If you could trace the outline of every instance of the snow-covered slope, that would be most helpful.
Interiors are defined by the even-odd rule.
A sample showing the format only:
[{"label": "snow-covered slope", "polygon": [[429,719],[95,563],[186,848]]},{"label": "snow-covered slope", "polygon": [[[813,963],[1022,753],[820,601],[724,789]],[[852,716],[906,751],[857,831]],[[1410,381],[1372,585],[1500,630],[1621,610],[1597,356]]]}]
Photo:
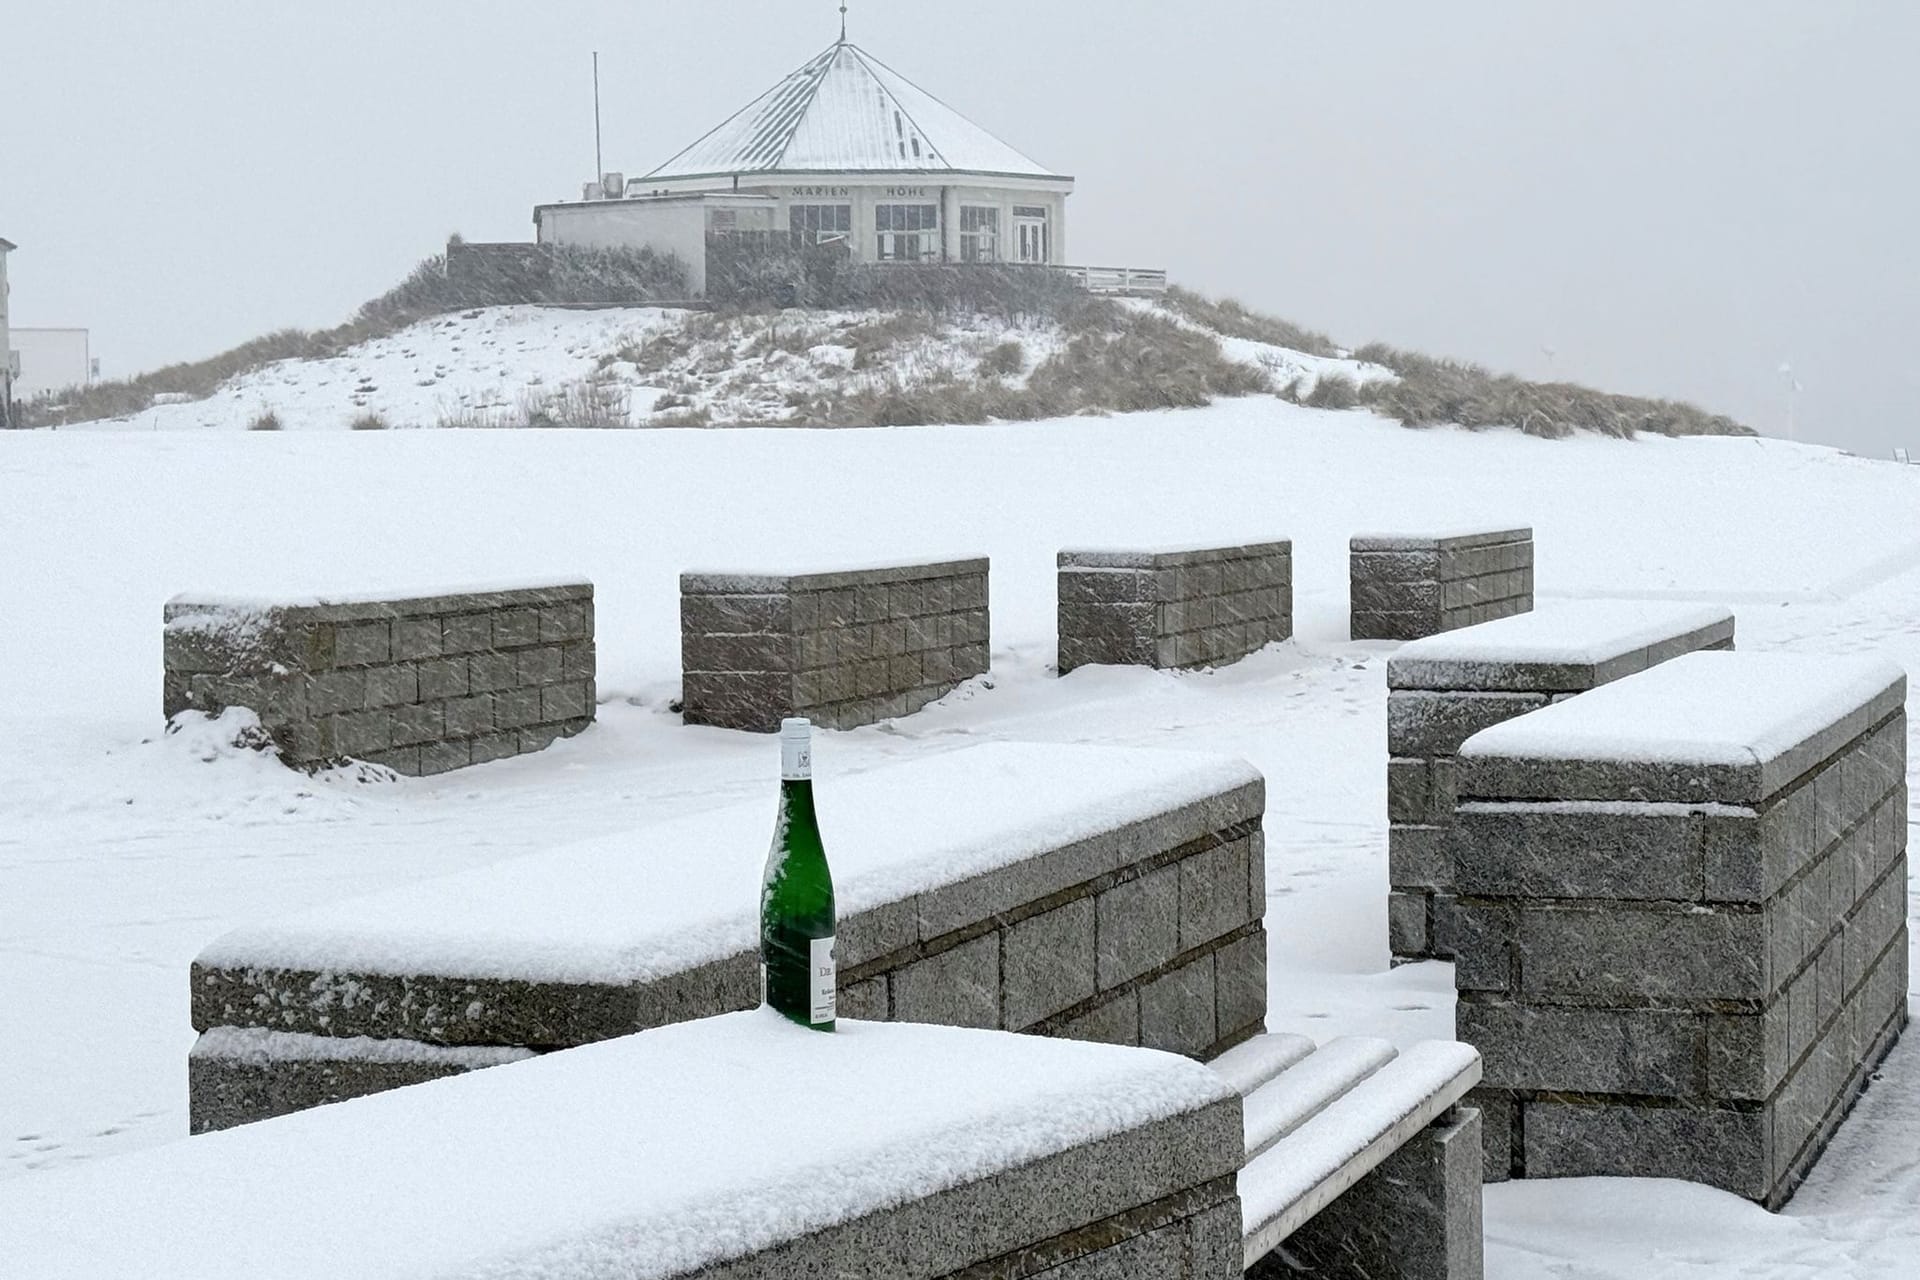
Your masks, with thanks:
[{"label": "snow-covered slope", "polygon": [[[684,726],[666,709],[678,686],[676,573],[695,564],[840,563],[984,552],[993,556],[994,672],[917,716],[820,740],[821,778],[984,740],[1100,742],[1242,754],[1266,773],[1272,1029],[1413,1039],[1451,1032],[1451,974],[1440,964],[1390,969],[1385,945],[1384,644],[1345,641],[1345,538],[1358,529],[1532,523],[1543,597],[1622,595],[1732,603],[1742,648],[1884,654],[1920,673],[1920,472],[1779,441],[1728,438],[1540,441],[1510,432],[1408,431],[1361,413],[1319,413],[1258,396],[1195,411],[969,428],[603,432],[15,433],[0,435],[0,550],[12,583],[0,645],[7,746],[0,759],[0,1176],[26,1176],[184,1135],[188,960],[212,937],[249,920],[769,793],[767,740]],[[159,721],[160,602],[178,591],[309,595],[584,572],[599,584],[600,725],[551,751],[430,780],[377,785],[289,774],[208,725],[163,737]],[[1919,1246],[1920,1046],[1901,1047],[1786,1218],[1714,1194],[1625,1182],[1492,1188],[1488,1199],[1492,1276],[1901,1276]],[[1220,542],[1294,537],[1299,639],[1217,672],[1180,675],[1096,668],[1052,675],[1054,553],[1063,546]],[[821,796],[831,842],[831,786]]]},{"label": "snow-covered slope", "polygon": [[[610,426],[644,426],[692,415],[718,423],[776,423],[791,419],[812,398],[950,377],[965,383],[996,376],[1015,386],[1066,342],[1059,324],[1041,319],[1017,322],[983,317],[903,325],[900,337],[885,332],[899,317],[881,312],[794,311],[733,317],[651,308],[572,310],[519,306],[488,308],[426,320],[328,359],[283,361],[232,379],[209,399],[157,404],[133,417],[76,424],[66,429],[154,431],[244,429],[270,413],[286,431],[345,430],[371,415],[389,429],[522,426],[544,414],[566,423],[565,398],[592,394]],[[1338,371],[1360,382],[1393,376],[1380,367],[1234,338],[1220,339],[1228,359],[1270,372],[1277,387],[1298,380],[1303,395],[1322,374]],[[1018,345],[1018,368],[983,375],[981,361],[1009,343]],[[861,346],[885,339],[884,359],[862,361]],[[1138,309],[1178,321],[1170,309],[1140,302]]]}]

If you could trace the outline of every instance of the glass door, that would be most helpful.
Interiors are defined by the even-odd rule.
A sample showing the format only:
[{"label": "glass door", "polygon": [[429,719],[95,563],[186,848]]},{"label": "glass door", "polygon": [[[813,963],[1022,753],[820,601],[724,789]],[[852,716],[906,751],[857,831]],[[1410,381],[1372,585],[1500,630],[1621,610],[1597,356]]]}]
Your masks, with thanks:
[{"label": "glass door", "polygon": [[1048,228],[1047,210],[1043,207],[1016,206],[1014,210],[1014,223],[1016,260],[1022,263],[1043,264],[1050,262],[1050,246]]}]

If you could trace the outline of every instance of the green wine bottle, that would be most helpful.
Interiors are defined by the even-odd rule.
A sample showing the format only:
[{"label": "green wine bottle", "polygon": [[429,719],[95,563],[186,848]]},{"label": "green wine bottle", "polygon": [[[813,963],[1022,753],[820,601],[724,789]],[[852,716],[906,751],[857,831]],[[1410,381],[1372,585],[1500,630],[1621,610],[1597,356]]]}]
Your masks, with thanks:
[{"label": "green wine bottle", "polygon": [[815,814],[811,767],[811,725],[807,719],[786,719],[781,728],[782,767],[781,790],[776,827],[765,871],[761,904],[761,947],[763,994],[767,1004],[792,1021],[817,1030],[833,1031],[836,1011],[835,906],[831,877]]}]

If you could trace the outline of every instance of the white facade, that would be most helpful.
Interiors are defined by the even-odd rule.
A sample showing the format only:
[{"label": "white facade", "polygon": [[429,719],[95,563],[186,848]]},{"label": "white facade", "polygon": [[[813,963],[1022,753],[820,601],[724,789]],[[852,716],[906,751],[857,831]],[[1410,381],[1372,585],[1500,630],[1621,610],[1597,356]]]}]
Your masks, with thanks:
[{"label": "white facade", "polygon": [[[1066,203],[1074,179],[1051,172],[952,110],[859,48],[841,40],[655,171],[624,184],[625,198],[539,206],[534,217],[542,243],[643,246],[674,252],[691,264],[702,263],[707,233],[754,230],[788,233],[801,243],[844,244],[855,262],[1004,262],[1056,265],[1066,262]],[[698,265],[696,292],[704,292],[704,265]]]},{"label": "white facade", "polygon": [[689,289],[693,298],[706,295],[706,235],[717,223],[743,230],[773,231],[776,212],[773,202],[762,196],[712,195],[693,194],[652,199],[624,199],[542,205],[535,212],[539,241],[585,248],[614,248],[643,246],[675,257],[687,267]]},{"label": "white facade", "polygon": [[19,358],[19,372],[13,387],[16,400],[27,400],[42,395],[85,386],[93,379],[89,330],[74,328],[13,328],[11,340]]},{"label": "white facade", "polygon": [[0,237],[0,430],[14,426],[12,414],[13,392],[13,361],[9,322],[9,286],[7,274],[8,254],[17,247]]}]

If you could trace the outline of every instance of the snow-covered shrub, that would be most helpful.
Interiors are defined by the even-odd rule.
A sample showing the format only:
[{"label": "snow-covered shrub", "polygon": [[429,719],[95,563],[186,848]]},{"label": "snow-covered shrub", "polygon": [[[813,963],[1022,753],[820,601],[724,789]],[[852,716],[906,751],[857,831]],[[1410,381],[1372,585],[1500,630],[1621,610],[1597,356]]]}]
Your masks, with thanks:
[{"label": "snow-covered shrub", "polygon": [[1016,376],[1026,370],[1026,353],[1023,344],[1017,340],[1009,340],[995,345],[982,355],[979,364],[979,371],[985,375],[1004,377]]},{"label": "snow-covered shrub", "polygon": [[350,429],[356,431],[366,431],[385,430],[389,428],[389,424],[385,417],[376,412],[366,412],[355,417],[350,424]]},{"label": "snow-covered shrub", "polygon": [[525,426],[578,429],[605,429],[630,427],[632,423],[630,393],[624,385],[607,379],[587,378],[563,384],[551,389],[529,389],[522,393],[519,406],[521,418]]},{"label": "snow-covered shrub", "polygon": [[252,419],[248,426],[248,431],[267,432],[276,432],[283,430],[283,425],[276,412],[270,409],[265,409]]},{"label": "snow-covered shrub", "polygon": [[1354,408],[1359,402],[1358,385],[1352,377],[1338,373],[1328,373],[1319,377],[1304,398],[1303,403],[1316,408],[1342,410]]}]

